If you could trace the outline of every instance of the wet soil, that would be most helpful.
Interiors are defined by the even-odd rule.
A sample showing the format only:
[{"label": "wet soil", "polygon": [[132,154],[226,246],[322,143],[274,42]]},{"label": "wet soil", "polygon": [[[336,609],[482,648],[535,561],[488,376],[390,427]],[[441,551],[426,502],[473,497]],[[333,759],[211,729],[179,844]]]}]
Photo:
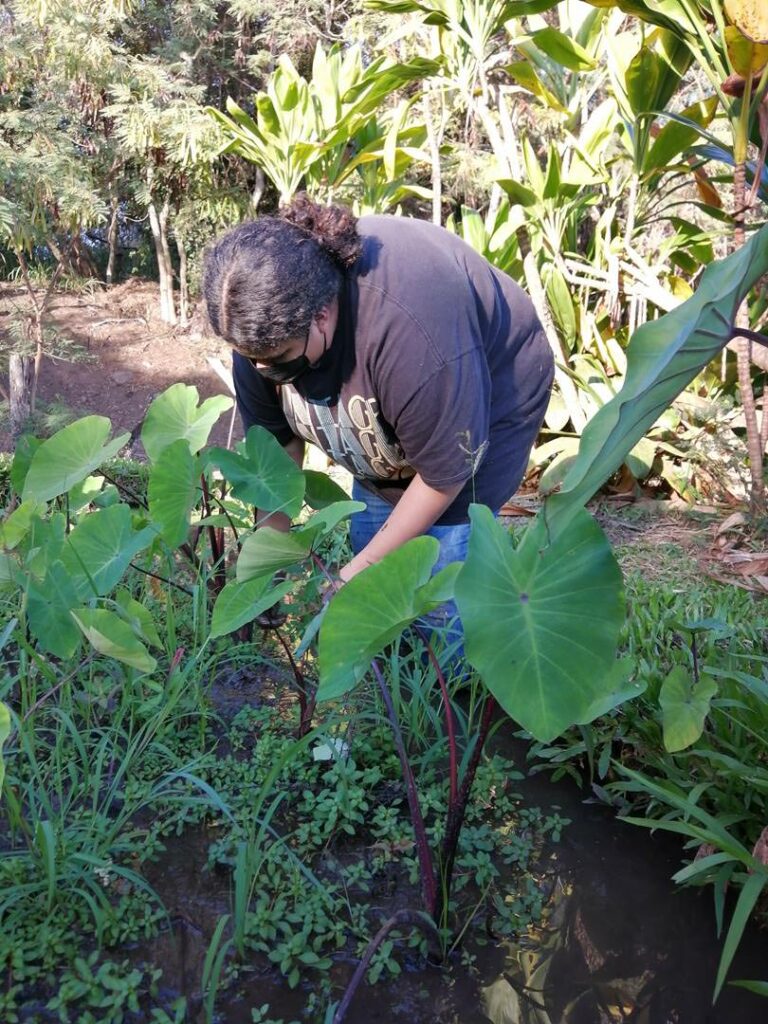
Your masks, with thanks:
[{"label": "wet soil", "polygon": [[[514,784],[524,803],[571,819],[560,840],[543,851],[536,877],[549,902],[544,924],[517,942],[478,943],[484,929],[470,930],[466,944],[447,966],[408,964],[397,979],[359,988],[346,1021],[350,1024],[401,1022],[413,1024],[583,1024],[763,1024],[767,1013],[764,999],[728,985],[713,1007],[712,993],[720,955],[711,890],[679,889],[670,881],[684,854],[676,838],[623,823],[568,779],[555,782],[542,775],[529,775]],[[163,967],[162,994],[169,1002],[178,994],[187,996],[190,1024],[202,1022],[200,988],[204,958],[217,921],[230,910],[231,888],[228,872],[206,868],[207,848],[216,835],[210,830],[198,829],[169,841],[164,856],[149,869],[148,878],[167,908],[172,926],[131,954],[137,962],[152,962]],[[250,1024],[252,1008],[269,1003],[271,1016],[289,1021],[302,1019],[309,989],[302,983],[293,991],[265,959],[255,959],[216,1001],[221,1024]],[[768,960],[768,934],[751,925],[746,932],[728,976],[732,979],[764,979]],[[260,700],[264,687],[254,675],[216,687],[215,699],[223,714],[234,709],[234,698]],[[507,724],[497,732],[492,745],[525,772],[526,746]],[[336,993],[342,992],[356,965],[348,956],[337,956],[330,971]],[[391,903],[416,905],[416,893],[403,882]]]}]

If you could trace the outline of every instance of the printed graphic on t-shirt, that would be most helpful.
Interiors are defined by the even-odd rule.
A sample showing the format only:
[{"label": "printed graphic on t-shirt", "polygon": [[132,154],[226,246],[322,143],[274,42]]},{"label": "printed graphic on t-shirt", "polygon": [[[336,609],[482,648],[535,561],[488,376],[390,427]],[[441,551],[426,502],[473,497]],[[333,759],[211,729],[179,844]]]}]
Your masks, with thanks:
[{"label": "printed graphic on t-shirt", "polygon": [[376,399],[354,394],[333,409],[325,405],[309,403],[291,387],[281,387],[280,392],[281,405],[293,432],[298,436],[316,445],[356,477],[381,480],[406,480],[414,475],[414,470],[407,462],[402,447],[395,441],[389,441],[378,417],[378,403]]}]

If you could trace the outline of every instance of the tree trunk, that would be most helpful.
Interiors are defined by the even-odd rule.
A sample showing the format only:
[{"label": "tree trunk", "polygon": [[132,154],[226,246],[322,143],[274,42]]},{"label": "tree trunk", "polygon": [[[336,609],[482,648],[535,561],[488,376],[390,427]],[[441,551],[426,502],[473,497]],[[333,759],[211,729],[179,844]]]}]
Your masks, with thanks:
[{"label": "tree trunk", "polygon": [[442,223],[442,181],[439,143],[433,122],[431,104],[431,92],[425,89],[422,96],[422,101],[431,166],[432,198],[432,221],[439,227]]},{"label": "tree trunk", "polygon": [[31,407],[35,359],[30,356],[23,356],[17,353],[11,353],[9,359],[9,407],[11,433],[14,443],[18,440],[31,414]]},{"label": "tree trunk", "polygon": [[167,235],[167,221],[169,210],[169,204],[167,200],[159,212],[155,204],[150,202],[148,209],[150,224],[153,236],[158,267],[160,295],[160,317],[163,322],[175,325],[177,321],[175,307],[173,286],[172,265]]},{"label": "tree trunk", "polygon": [[182,327],[187,327],[189,323],[189,297],[187,263],[187,254],[182,235],[177,233],[175,237],[179,256],[179,322]]},{"label": "tree trunk", "polygon": [[115,196],[112,201],[112,211],[107,236],[109,251],[105,279],[107,287],[111,287],[115,283],[115,274],[119,225],[118,221],[119,201]]},{"label": "tree trunk", "polygon": [[[763,465],[764,446],[758,421],[751,374],[751,356],[752,342],[743,337],[736,340],[737,373],[740,395],[745,418],[750,476],[750,513],[754,521],[762,517],[766,511],[765,487]],[[741,247],[745,240],[745,217],[746,181],[744,160],[736,164],[734,172],[734,199],[735,205],[733,243],[734,251]],[[748,308],[745,301],[737,313],[735,326],[749,328]]]}]

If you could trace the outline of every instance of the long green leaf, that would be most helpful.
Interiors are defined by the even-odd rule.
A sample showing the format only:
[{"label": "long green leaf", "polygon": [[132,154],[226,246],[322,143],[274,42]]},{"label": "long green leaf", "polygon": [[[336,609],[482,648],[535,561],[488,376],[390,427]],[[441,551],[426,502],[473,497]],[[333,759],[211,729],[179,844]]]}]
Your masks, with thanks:
[{"label": "long green leaf", "polygon": [[718,969],[713,998],[713,1002],[718,998],[734,956],[750,916],[768,880],[768,874],[760,872],[748,876],[739,895],[724,944]]},{"label": "long green leaf", "polygon": [[9,709],[6,704],[0,701],[0,798],[2,795],[2,790],[5,774],[5,766],[3,758],[3,746],[9,735],[11,722]]},{"label": "long green leaf", "polygon": [[659,416],[694,377],[718,354],[731,338],[736,313],[753,284],[768,271],[768,225],[764,225],[735,253],[707,268],[694,295],[669,313],[640,327],[633,336],[629,347],[626,377],[621,391],[597,413],[584,430],[578,456],[566,476],[560,491],[545,501],[545,518],[553,534],[562,529],[571,518],[622,463],[628,454]]}]

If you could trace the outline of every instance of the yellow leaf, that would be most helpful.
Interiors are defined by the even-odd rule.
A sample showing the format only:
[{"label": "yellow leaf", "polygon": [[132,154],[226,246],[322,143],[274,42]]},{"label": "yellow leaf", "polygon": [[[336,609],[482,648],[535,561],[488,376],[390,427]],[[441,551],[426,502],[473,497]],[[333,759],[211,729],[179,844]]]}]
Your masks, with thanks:
[{"label": "yellow leaf", "polygon": [[743,78],[747,79],[750,75],[759,75],[762,70],[768,62],[768,45],[754,42],[742,33],[740,29],[734,26],[727,26],[725,30],[725,42],[730,62],[735,72]]},{"label": "yellow leaf", "polygon": [[725,0],[724,8],[729,21],[739,29],[744,36],[756,43],[768,43],[768,3],[764,0]]}]

